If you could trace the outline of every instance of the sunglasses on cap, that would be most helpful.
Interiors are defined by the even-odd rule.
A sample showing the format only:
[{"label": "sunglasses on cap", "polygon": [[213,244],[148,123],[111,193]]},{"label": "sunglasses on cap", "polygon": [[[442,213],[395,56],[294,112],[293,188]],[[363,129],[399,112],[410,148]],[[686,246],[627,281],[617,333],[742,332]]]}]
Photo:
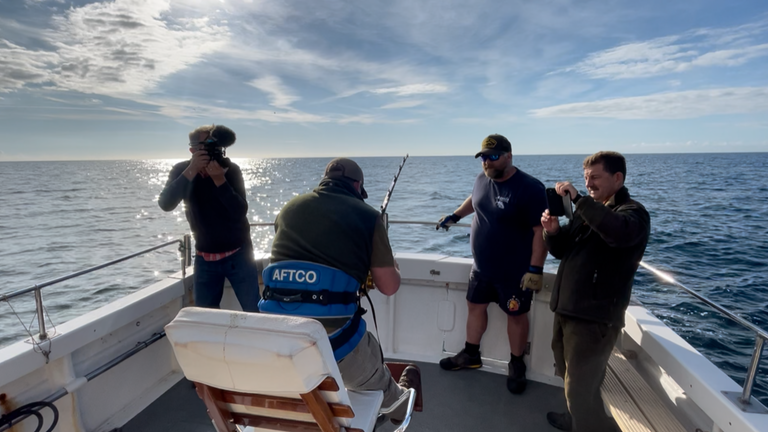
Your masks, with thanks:
[{"label": "sunglasses on cap", "polygon": [[489,161],[493,162],[498,161],[501,155],[497,154],[488,155],[482,154],[481,153],[480,158],[483,162]]}]

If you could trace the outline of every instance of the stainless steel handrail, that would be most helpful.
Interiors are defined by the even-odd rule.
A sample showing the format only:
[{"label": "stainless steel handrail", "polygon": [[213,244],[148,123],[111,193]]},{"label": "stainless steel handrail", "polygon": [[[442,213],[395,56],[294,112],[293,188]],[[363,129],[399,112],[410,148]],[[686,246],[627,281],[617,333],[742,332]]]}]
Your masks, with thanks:
[{"label": "stainless steel handrail", "polygon": [[186,269],[191,263],[191,257],[190,250],[191,238],[189,234],[185,234],[181,239],[175,239],[98,265],[76,272],[40,283],[27,288],[0,295],[0,302],[9,300],[31,292],[35,293],[36,311],[38,319],[39,331],[38,338],[42,341],[46,340],[48,336],[45,327],[44,313],[42,294],[41,289],[71,279],[114,265],[138,256],[178,243],[182,252],[181,269],[185,276]]},{"label": "stainless steel handrail", "polygon": [[166,247],[173,244],[178,244],[180,240],[176,239],[143,250],[135,253],[130,254],[114,260],[104,263],[76,272],[57,278],[49,280],[39,284],[36,284],[30,287],[12,292],[4,295],[0,295],[0,301],[5,301],[36,290],[42,288],[74,278],[118,263],[155,250]]},{"label": "stainless steel handrail", "polygon": [[673,278],[672,276],[653,267],[644,261],[640,261],[640,265],[654,274],[658,276],[664,281],[679,287],[719,312],[746,328],[752,331],[764,339],[768,339],[768,332],[758,327],[699,293],[687,287]]},{"label": "stainless steel handrail", "polygon": [[745,406],[751,405],[751,394],[762,354],[764,341],[768,339],[768,332],[758,327],[699,293],[687,287],[676,280],[670,275],[657,269],[641,260],[640,265],[654,274],[664,281],[681,288],[696,298],[735,322],[755,333],[755,344],[752,356],[741,395],[737,400]]}]

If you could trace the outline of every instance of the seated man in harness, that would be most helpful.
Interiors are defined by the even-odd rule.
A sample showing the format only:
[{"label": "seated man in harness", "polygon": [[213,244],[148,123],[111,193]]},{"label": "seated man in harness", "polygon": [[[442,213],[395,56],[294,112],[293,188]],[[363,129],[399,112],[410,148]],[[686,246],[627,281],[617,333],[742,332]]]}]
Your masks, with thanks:
[{"label": "seated man in harness", "polygon": [[[376,288],[385,295],[393,295],[400,287],[400,273],[394,258],[380,213],[363,201],[367,196],[363,183],[363,172],[356,162],[345,158],[337,158],[330,162],[318,187],[311,192],[294,198],[286,204],[277,217],[275,223],[276,233],[272,248],[271,263],[264,271],[265,289],[259,307],[261,312],[309,317],[319,320],[326,328],[342,378],[348,390],[382,390],[384,394],[383,407],[389,407],[409,388],[418,388],[420,377],[418,369],[413,367],[406,368],[397,384],[384,363],[380,344],[367,329],[360,300],[369,271]],[[406,412],[406,403],[389,415],[393,423],[401,422]]]}]

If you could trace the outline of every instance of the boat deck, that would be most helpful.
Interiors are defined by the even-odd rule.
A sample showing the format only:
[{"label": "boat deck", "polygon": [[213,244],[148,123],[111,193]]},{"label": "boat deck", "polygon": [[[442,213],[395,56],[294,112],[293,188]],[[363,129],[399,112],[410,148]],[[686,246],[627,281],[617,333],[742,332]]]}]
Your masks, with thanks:
[{"label": "boat deck", "polygon": [[[413,432],[464,431],[482,430],[486,432],[550,432],[558,430],[547,424],[545,416],[548,411],[564,411],[566,406],[562,388],[537,382],[529,381],[526,392],[522,395],[513,395],[506,389],[504,376],[488,372],[467,370],[454,372],[445,371],[435,364],[415,362],[422,372],[424,412],[415,413],[408,430]],[[192,384],[186,380],[182,380],[123,427],[121,432],[215,432],[202,401],[198,398]],[[384,426],[381,430],[392,430]]]}]

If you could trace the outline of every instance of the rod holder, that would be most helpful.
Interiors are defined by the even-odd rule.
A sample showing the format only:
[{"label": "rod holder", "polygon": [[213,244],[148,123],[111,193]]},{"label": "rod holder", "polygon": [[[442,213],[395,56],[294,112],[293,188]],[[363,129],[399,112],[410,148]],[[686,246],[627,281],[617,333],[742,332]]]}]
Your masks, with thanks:
[{"label": "rod holder", "polygon": [[37,311],[39,330],[39,340],[43,341],[48,339],[48,337],[45,326],[45,320],[43,304],[41,288],[37,287],[34,292],[35,294],[36,311]]},{"label": "rod holder", "polygon": [[190,233],[183,236],[183,258],[184,266],[187,267],[192,266],[191,236]]},{"label": "rod holder", "polygon": [[760,335],[756,335],[755,345],[749,367],[746,377],[741,398],[741,402],[745,404],[750,404],[752,391],[763,349],[764,340]]}]

